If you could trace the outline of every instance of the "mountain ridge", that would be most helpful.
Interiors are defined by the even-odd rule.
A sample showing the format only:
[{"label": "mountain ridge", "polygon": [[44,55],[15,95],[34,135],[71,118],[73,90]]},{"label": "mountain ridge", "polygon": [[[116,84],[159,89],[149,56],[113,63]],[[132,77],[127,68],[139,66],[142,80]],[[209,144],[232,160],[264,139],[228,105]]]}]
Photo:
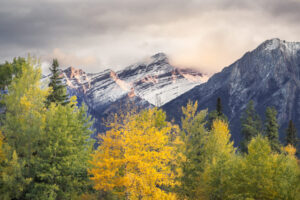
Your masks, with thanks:
[{"label": "mountain ridge", "polygon": [[240,129],[240,115],[250,100],[254,100],[256,108],[260,116],[264,117],[264,112],[267,106],[274,106],[278,111],[278,121],[281,128],[281,134],[289,119],[291,119],[297,123],[298,130],[300,130],[300,109],[297,108],[300,106],[300,42],[288,42],[275,38],[264,42],[252,51],[246,53],[239,59],[232,64],[226,67],[220,72],[215,74],[206,82],[193,88],[189,91],[164,105],[163,109],[178,122],[180,121],[181,112],[180,110],[181,106],[185,106],[188,100],[198,101],[199,109],[207,109],[211,110],[215,109],[216,99],[221,96],[225,113],[228,117],[231,125],[233,139],[238,142],[241,140]]},{"label": "mountain ridge", "polygon": [[[152,56],[144,61],[138,62],[125,68],[122,70],[116,71],[108,69],[97,73],[87,73],[80,69],[70,67],[62,70],[61,75],[67,87],[68,92],[70,96],[76,95],[79,103],[79,104],[84,103],[87,105],[89,113],[95,121],[94,127],[99,132],[103,130],[102,122],[102,118],[107,118],[109,114],[117,111],[123,108],[124,104],[133,103],[142,109],[155,106],[159,107],[163,105],[181,94],[202,83],[207,80],[207,76],[201,73],[191,69],[180,69],[171,65],[167,56],[163,53],[159,53]],[[48,76],[43,78],[43,82],[47,83]]]}]

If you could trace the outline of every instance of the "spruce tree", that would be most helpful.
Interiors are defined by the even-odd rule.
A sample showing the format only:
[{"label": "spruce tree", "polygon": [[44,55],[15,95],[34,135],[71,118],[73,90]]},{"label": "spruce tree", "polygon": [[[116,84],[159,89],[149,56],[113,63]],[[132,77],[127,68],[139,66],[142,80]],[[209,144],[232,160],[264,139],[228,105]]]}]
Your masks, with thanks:
[{"label": "spruce tree", "polygon": [[250,101],[247,106],[243,114],[242,113],[241,122],[242,122],[241,127],[242,128],[241,132],[243,136],[243,140],[241,143],[241,148],[242,152],[246,152],[247,151],[247,147],[252,138],[257,136],[257,135],[261,133],[262,129],[262,124],[261,120],[259,116],[256,112],[254,106],[254,102],[252,101]]},{"label": "spruce tree", "polygon": [[269,140],[272,150],[275,151],[279,152],[280,151],[279,134],[278,130],[279,126],[278,125],[276,115],[277,117],[277,112],[275,108],[273,107],[267,107],[265,115],[265,134]]},{"label": "spruce tree", "polygon": [[289,145],[289,144],[295,147],[297,147],[297,131],[292,120],[290,120],[289,123],[288,127],[286,131],[286,144]]},{"label": "spruce tree", "polygon": [[221,99],[219,96],[217,99],[217,103],[216,108],[218,116],[222,116],[223,112],[222,114],[222,106]]},{"label": "spruce tree", "polygon": [[47,98],[47,99],[46,103],[47,107],[52,103],[60,104],[65,105],[69,103],[68,96],[66,93],[66,86],[62,84],[62,79],[60,76],[59,64],[57,59],[53,59],[52,67],[50,67],[51,74],[49,86],[50,87],[52,88],[52,91]]},{"label": "spruce tree", "polygon": [[221,98],[219,97],[217,98],[216,109],[212,111],[208,114],[208,121],[207,126],[209,130],[211,129],[213,122],[213,121],[217,119],[227,122],[227,120],[228,120],[226,116],[222,111],[223,110],[222,107]]}]

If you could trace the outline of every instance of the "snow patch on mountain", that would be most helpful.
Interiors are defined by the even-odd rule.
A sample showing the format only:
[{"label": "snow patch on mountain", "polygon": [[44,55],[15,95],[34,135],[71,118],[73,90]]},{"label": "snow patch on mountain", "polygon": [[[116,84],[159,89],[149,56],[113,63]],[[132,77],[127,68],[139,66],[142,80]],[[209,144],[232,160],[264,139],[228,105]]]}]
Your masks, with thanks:
[{"label": "snow patch on mountain", "polygon": [[[64,82],[67,85],[70,95],[75,95],[83,100],[88,106],[96,109],[98,106],[107,105],[118,100],[127,96],[131,98],[136,96],[156,106],[161,106],[203,82],[207,81],[208,77],[194,70],[186,69],[179,69],[171,65],[170,64],[167,56],[163,53],[158,53],[147,59],[129,66],[122,70],[116,72],[112,70],[108,70],[98,73],[85,73],[83,70],[70,67],[61,72]],[[49,82],[49,76],[45,76],[42,82]]]}]

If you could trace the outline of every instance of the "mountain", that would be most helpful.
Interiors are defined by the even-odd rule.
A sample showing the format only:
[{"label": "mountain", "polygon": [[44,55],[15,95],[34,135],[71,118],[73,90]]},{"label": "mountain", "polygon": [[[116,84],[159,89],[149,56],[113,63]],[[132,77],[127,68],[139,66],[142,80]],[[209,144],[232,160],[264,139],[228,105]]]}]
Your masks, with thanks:
[{"label": "mountain", "polygon": [[[70,67],[62,71],[62,75],[68,91],[71,96],[76,95],[80,105],[83,101],[87,105],[88,109],[88,113],[92,116],[95,121],[94,127],[98,132],[102,132],[104,129],[102,118],[107,118],[111,113],[116,112],[121,109],[126,109],[126,106],[133,103],[141,109],[156,106],[160,107],[161,106],[207,80],[207,76],[193,70],[187,69],[180,69],[171,65],[166,55],[162,53],[158,53],[146,60],[129,66],[124,69],[119,71],[107,70],[97,73],[87,73],[80,69]],[[49,80],[48,76],[43,78],[45,85]]]},{"label": "mountain", "polygon": [[229,120],[232,132],[233,139],[237,142],[241,140],[240,129],[240,120],[241,114],[250,100],[255,101],[255,106],[259,114],[263,117],[267,106],[274,106],[278,112],[278,120],[281,132],[281,137],[290,119],[294,121],[300,134],[300,42],[288,42],[278,39],[272,39],[266,41],[257,47],[254,51],[248,52],[238,60],[218,73],[212,76],[207,82],[197,86],[185,93],[164,105],[162,107],[167,113],[170,118],[175,118],[176,122],[180,120],[181,112],[181,106],[185,106],[189,100],[198,101],[199,109],[207,109],[211,110],[215,109],[216,101],[219,96],[222,99],[223,109]]}]

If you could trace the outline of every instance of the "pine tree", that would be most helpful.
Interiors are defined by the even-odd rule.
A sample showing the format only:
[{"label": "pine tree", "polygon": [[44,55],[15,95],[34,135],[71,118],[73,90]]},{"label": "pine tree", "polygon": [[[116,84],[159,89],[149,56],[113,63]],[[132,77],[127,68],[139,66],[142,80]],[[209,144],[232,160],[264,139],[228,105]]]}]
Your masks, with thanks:
[{"label": "pine tree", "polygon": [[219,117],[222,116],[223,112],[222,114],[222,108],[221,99],[222,98],[218,97],[217,100],[216,110]]},{"label": "pine tree", "polygon": [[257,135],[262,133],[262,124],[261,120],[259,116],[256,112],[254,108],[254,102],[252,101],[250,101],[247,106],[242,116],[241,120],[242,124],[241,123],[242,128],[241,132],[243,136],[243,140],[241,143],[241,148],[242,152],[246,152],[247,151],[247,147],[252,138],[257,136]]},{"label": "pine tree", "polygon": [[31,171],[31,175],[34,179],[34,182],[30,183],[26,196],[29,199],[73,199],[88,190],[91,185],[87,174],[88,162],[92,147],[92,141],[90,138],[91,131],[88,129],[91,127],[91,123],[86,115],[84,107],[79,108],[76,106],[77,102],[75,97],[72,97],[70,103],[64,106],[51,104],[45,113],[45,126],[39,134],[39,140],[33,144],[34,148],[34,159],[31,161],[33,170]]},{"label": "pine tree", "polygon": [[52,103],[60,104],[65,105],[69,103],[68,96],[66,93],[66,87],[62,82],[62,77],[60,77],[60,73],[58,60],[57,59],[53,59],[52,67],[50,68],[51,74],[49,86],[50,87],[52,88],[52,91],[47,98],[47,99],[46,103],[47,107]]},{"label": "pine tree", "polygon": [[277,121],[277,112],[275,108],[273,106],[272,108],[268,107],[267,107],[265,115],[265,134],[268,139],[269,139],[271,147],[272,150],[275,151],[279,152],[280,151],[279,134],[278,129],[279,127]]},{"label": "pine tree", "polygon": [[296,149],[298,140],[297,137],[297,131],[292,120],[290,120],[289,123],[288,127],[286,131],[286,144],[289,145],[289,144],[295,147]]},{"label": "pine tree", "polygon": [[213,122],[213,121],[217,119],[222,120],[226,122],[228,121],[227,117],[226,116],[223,112],[223,107],[221,102],[221,98],[219,97],[217,98],[216,109],[212,111],[208,114],[208,122],[207,126],[209,130],[211,129]]}]

